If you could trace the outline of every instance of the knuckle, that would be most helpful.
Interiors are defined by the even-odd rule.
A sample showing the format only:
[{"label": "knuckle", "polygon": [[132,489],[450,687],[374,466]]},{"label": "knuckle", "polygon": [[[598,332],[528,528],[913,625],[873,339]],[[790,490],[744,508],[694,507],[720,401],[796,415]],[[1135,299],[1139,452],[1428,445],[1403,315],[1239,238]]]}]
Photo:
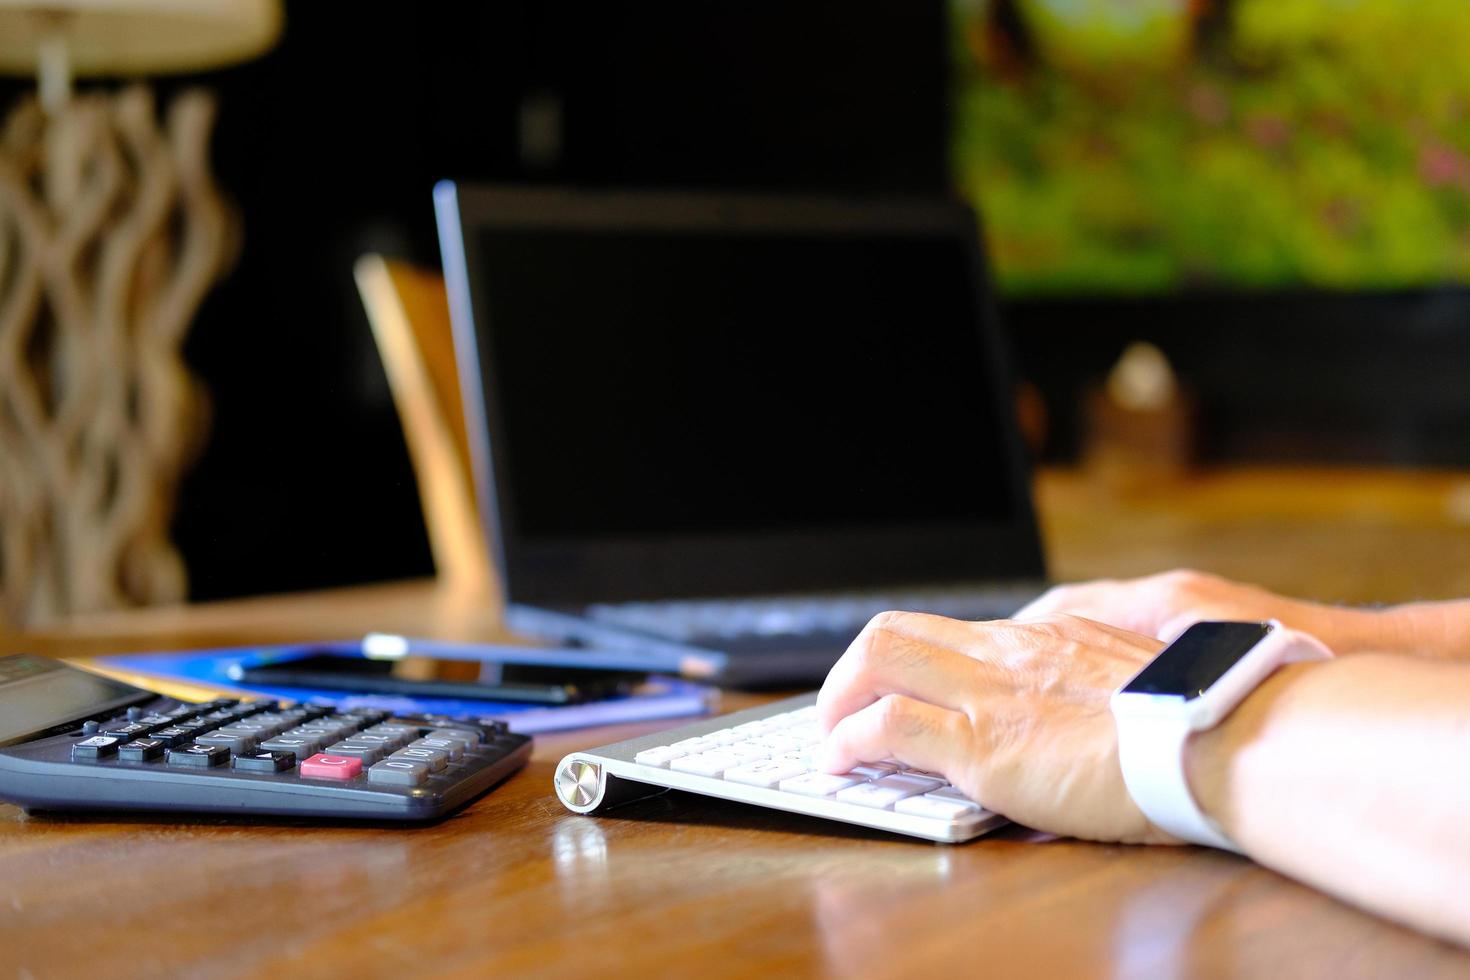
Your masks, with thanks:
[{"label": "knuckle", "polygon": [[914,711],[911,704],[907,699],[897,695],[887,695],[877,702],[877,714],[880,727],[887,732],[911,733],[921,726],[920,716]]}]

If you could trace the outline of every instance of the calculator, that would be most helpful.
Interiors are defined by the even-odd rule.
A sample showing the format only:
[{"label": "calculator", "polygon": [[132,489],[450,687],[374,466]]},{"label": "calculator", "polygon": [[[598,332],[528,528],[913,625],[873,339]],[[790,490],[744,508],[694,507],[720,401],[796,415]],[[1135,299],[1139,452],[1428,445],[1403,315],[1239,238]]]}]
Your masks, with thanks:
[{"label": "calculator", "polygon": [[814,693],[569,755],[560,761],[554,779],[555,792],[565,807],[579,814],[602,814],[623,803],[673,789],[869,827],[943,843],[955,843],[971,839],[1009,822],[970,799],[938,773],[919,771],[891,761],[866,764],[836,775],[815,768],[812,754],[820,743]]},{"label": "calculator", "polygon": [[226,698],[200,703],[182,702],[39,656],[0,656],[0,799],[33,810],[117,810],[414,821],[439,818],[482,794],[522,767],[531,755],[531,738],[509,732],[501,721],[440,716],[400,717],[385,711]]}]

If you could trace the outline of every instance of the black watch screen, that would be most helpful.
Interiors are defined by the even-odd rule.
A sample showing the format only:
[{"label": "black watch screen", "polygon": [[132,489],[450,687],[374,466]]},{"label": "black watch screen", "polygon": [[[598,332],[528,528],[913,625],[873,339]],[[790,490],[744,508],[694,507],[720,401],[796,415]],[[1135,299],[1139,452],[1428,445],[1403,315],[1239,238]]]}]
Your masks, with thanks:
[{"label": "black watch screen", "polygon": [[1199,697],[1265,637],[1274,628],[1267,622],[1201,622],[1190,627],[1159,654],[1157,658],[1140,672],[1122,689],[1124,693],[1177,696],[1189,700]]}]

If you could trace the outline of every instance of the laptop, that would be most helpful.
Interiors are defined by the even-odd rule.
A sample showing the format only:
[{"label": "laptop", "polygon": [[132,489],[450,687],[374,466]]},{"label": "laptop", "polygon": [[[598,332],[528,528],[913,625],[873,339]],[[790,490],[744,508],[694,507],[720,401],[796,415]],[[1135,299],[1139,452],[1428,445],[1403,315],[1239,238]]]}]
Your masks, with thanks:
[{"label": "laptop", "polygon": [[752,688],[816,683],[873,615],[891,607],[975,619],[1005,617],[1044,588],[1044,568],[1010,382],[974,213],[958,202],[473,186],[443,182],[434,191],[478,500],[504,592],[507,626],[521,634],[556,643],[668,653],[690,674]]}]

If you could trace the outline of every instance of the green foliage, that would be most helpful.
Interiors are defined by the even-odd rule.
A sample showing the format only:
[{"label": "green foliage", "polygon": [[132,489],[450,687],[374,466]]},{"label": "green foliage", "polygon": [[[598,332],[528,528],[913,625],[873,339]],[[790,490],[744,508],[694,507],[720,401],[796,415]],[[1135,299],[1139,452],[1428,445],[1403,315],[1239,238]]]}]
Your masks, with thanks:
[{"label": "green foliage", "polygon": [[1213,21],[1199,21],[1189,0],[1013,0],[1027,43],[996,31],[988,2],[970,2],[955,9],[964,44],[958,47],[955,161],[962,189],[980,203],[1002,285],[1012,292],[1071,291],[1141,292],[1201,286],[1387,288],[1470,280],[1470,3],[1460,0],[1218,0]]}]

